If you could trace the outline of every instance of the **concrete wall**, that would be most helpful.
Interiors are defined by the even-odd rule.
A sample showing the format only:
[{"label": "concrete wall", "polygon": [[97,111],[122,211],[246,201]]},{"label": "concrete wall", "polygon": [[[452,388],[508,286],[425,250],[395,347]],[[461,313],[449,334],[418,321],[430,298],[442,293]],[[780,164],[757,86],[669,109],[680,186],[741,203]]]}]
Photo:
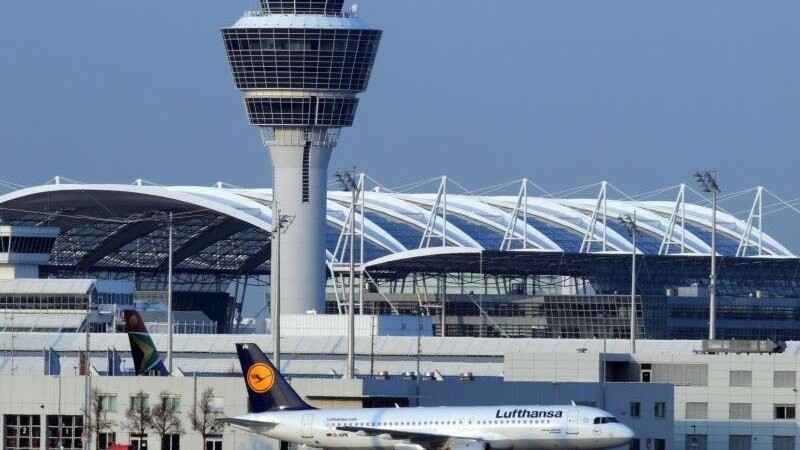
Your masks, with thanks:
[{"label": "concrete wall", "polygon": [[[631,427],[643,438],[671,438],[673,427],[672,418],[657,419],[652,416],[652,401],[666,401],[671,411],[672,385],[635,383],[609,384],[605,389],[599,383],[554,383],[506,382],[498,378],[479,378],[472,381],[446,380],[409,380],[393,377],[387,380],[355,380],[298,378],[291,381],[292,385],[315,406],[329,408],[360,407],[362,402],[392,407],[394,403],[416,406],[469,406],[476,405],[567,404],[571,402],[605,408]],[[141,390],[148,394],[150,406],[159,401],[161,392],[180,397],[180,416],[186,433],[181,438],[181,448],[201,448],[201,437],[191,429],[188,414],[197,397],[208,387],[212,387],[226,416],[244,413],[248,404],[241,377],[106,377],[92,376],[91,382],[102,394],[117,395],[116,410],[108,413],[119,443],[131,442],[125,412],[130,408],[130,398]],[[0,376],[0,415],[36,415],[41,417],[41,449],[46,446],[46,415],[83,415],[85,378],[77,376]],[[275,442],[228,426],[223,433],[223,445],[226,450],[274,449]],[[641,418],[630,418],[627,413],[631,401],[643,401]],[[158,436],[151,432],[148,441],[149,450],[161,448]],[[0,428],[0,441],[2,441],[4,429]]]},{"label": "concrete wall", "polygon": [[[97,388],[101,394],[117,395],[116,410],[108,413],[109,418],[115,422],[112,431],[116,432],[118,443],[129,443],[130,439],[125,413],[130,407],[130,398],[142,390],[148,395],[150,407],[159,401],[162,392],[180,397],[180,416],[186,433],[181,438],[181,448],[202,449],[201,436],[192,430],[188,414],[196,400],[207,387],[213,388],[216,396],[215,403],[223,408],[224,415],[229,416],[245,413],[247,408],[247,395],[241,377],[106,377],[94,376],[90,378],[92,388]],[[41,438],[42,448],[46,447],[46,415],[82,415],[84,406],[85,378],[78,376],[0,376],[0,419],[9,414],[20,415],[40,415],[42,420]],[[363,382],[359,380],[317,379],[292,379],[292,385],[316,407],[340,408],[347,407],[360,407],[363,390]],[[231,427],[226,427],[223,433],[223,448],[236,450],[267,449],[274,448],[274,441]],[[148,447],[152,450],[161,448],[158,436],[151,432],[148,441]],[[0,442],[3,442],[5,429],[0,427]]]},{"label": "concrete wall", "polygon": [[[640,381],[642,370],[649,366],[652,381],[674,384],[674,409],[667,411],[673,417],[675,426],[673,440],[676,448],[704,448],[704,441],[707,449],[727,449],[732,435],[749,436],[752,450],[771,450],[776,436],[795,437],[795,449],[800,448],[800,430],[797,418],[783,419],[776,417],[776,405],[798,407],[798,374],[800,370],[800,361],[794,353],[770,354],[723,354],[713,355],[688,352],[647,352],[634,354],[610,354],[606,356],[610,374],[629,381]],[[602,380],[603,355],[599,353],[510,353],[505,356],[505,375],[507,380],[523,381],[556,380],[563,382]],[[736,418],[731,416],[731,403],[750,405],[750,417]],[[619,383],[609,382],[609,389],[616,385],[633,386],[648,383]],[[698,437],[698,447],[690,446],[693,435]],[[780,372],[781,382],[776,385],[776,372]],[[688,438],[690,447],[685,447]]]}]

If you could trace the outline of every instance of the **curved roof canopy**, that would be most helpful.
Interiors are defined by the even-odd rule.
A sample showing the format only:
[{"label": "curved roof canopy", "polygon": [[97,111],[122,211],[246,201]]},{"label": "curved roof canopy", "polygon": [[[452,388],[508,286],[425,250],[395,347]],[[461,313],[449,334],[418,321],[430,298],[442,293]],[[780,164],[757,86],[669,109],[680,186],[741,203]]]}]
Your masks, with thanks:
[{"label": "curved roof canopy", "polygon": [[[559,253],[630,253],[633,249],[630,235],[620,217],[636,213],[638,229],[636,252],[646,255],[708,255],[710,251],[710,208],[688,203],[679,208],[674,201],[627,201],[586,199],[393,193],[366,191],[355,212],[356,248],[360,259],[363,228],[363,261],[368,265],[400,259],[488,251]],[[223,187],[173,187],[107,184],[51,184],[18,190],[0,197],[0,220],[9,224],[59,227],[61,232],[50,260],[51,266],[101,270],[164,269],[167,255],[167,211],[173,214],[176,271],[192,272],[261,273],[268,271],[272,195],[270,189],[246,189]],[[751,222],[718,211],[717,230],[718,254],[729,257],[794,258],[793,254],[772,237],[756,229]],[[342,232],[352,221],[349,192],[329,191],[328,196],[327,235],[328,265],[348,262],[348,236]]]}]

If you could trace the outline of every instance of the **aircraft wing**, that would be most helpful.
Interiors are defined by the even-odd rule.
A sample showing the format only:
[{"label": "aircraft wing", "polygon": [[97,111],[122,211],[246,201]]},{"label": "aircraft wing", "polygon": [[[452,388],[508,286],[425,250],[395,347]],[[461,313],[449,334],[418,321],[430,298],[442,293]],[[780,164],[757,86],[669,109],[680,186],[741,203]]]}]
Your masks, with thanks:
[{"label": "aircraft wing", "polygon": [[352,432],[364,436],[386,436],[391,439],[400,440],[405,440],[428,449],[439,449],[451,446],[454,444],[468,448],[475,444],[480,443],[479,439],[470,438],[439,434],[397,430],[352,426],[337,427],[338,430]]},{"label": "aircraft wing", "polygon": [[229,418],[227,417],[218,419],[218,422],[232,425],[245,428],[249,430],[254,433],[260,434],[265,432],[271,429],[277,424],[273,422],[257,421],[239,418]]}]

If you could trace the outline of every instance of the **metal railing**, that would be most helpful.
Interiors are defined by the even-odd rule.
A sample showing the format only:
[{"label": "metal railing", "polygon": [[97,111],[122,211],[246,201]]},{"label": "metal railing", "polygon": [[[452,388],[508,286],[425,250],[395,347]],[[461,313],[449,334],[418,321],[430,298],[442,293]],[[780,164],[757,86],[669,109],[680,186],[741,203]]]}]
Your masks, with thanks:
[{"label": "metal railing", "polygon": [[359,16],[358,11],[349,10],[338,13],[317,13],[307,12],[285,13],[272,13],[261,10],[252,10],[244,12],[244,17],[259,17],[283,15],[313,16],[333,17],[342,18],[358,18]]}]

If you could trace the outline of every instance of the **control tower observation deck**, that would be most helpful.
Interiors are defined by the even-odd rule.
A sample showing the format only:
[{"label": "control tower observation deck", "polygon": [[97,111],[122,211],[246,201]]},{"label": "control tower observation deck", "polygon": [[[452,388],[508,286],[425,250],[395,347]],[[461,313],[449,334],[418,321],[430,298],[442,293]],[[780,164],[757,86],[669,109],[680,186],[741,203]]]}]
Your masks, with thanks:
[{"label": "control tower observation deck", "polygon": [[[243,92],[246,111],[251,124],[258,127],[270,154],[273,168],[273,192],[275,204],[281,215],[291,217],[291,223],[281,236],[280,275],[282,313],[303,314],[310,310],[324,312],[325,260],[325,234],[327,168],[332,151],[338,143],[341,129],[352,125],[358,102],[357,94],[367,89],[382,31],[373,29],[358,17],[355,8],[342,12],[344,0],[261,0],[262,11],[246,13],[234,26],[221,30],[237,89]],[[273,245],[272,262],[277,260],[276,249]],[[273,281],[272,299],[276,298]]]}]

